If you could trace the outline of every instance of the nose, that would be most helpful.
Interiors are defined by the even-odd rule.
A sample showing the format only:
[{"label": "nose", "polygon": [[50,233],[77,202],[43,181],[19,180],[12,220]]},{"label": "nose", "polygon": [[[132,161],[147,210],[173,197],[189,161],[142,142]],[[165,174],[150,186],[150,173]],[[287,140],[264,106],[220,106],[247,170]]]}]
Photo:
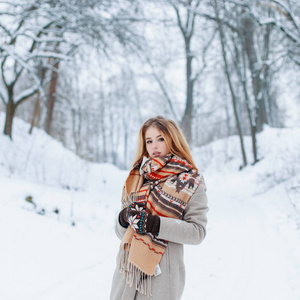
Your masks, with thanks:
[{"label": "nose", "polygon": [[155,149],[159,148],[157,147],[158,145],[157,141],[154,141],[153,144],[153,148]]}]

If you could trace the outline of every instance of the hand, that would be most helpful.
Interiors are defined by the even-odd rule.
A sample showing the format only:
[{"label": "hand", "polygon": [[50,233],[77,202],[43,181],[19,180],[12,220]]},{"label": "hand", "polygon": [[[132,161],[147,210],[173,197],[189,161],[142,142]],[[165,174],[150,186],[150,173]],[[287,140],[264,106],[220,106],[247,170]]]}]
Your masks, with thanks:
[{"label": "hand", "polygon": [[128,219],[131,216],[135,216],[137,214],[141,212],[146,211],[146,202],[134,202],[130,204],[128,208]]},{"label": "hand", "polygon": [[146,204],[144,203],[140,203],[134,202],[128,207],[123,209],[119,214],[119,223],[122,227],[127,228],[129,225],[129,220],[128,222],[129,215],[131,215],[133,216],[142,211],[146,208]]},{"label": "hand", "polygon": [[146,211],[146,203],[140,203],[134,202],[129,206],[128,217],[128,222],[130,225],[137,233],[144,234],[148,232],[152,233],[154,235],[158,235],[160,226],[160,219],[158,216],[154,216]]},{"label": "hand", "polygon": [[128,217],[128,208],[129,207],[125,208],[122,210],[121,211],[119,214],[119,223],[122,227],[127,228],[129,226]]}]

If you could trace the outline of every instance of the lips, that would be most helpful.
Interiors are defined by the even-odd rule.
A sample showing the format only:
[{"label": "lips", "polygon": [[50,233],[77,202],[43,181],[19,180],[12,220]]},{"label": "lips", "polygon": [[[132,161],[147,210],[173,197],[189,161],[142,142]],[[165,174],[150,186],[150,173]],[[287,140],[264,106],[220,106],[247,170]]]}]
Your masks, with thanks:
[{"label": "lips", "polygon": [[159,152],[155,152],[151,155],[154,157],[156,157],[160,156],[161,153]]}]

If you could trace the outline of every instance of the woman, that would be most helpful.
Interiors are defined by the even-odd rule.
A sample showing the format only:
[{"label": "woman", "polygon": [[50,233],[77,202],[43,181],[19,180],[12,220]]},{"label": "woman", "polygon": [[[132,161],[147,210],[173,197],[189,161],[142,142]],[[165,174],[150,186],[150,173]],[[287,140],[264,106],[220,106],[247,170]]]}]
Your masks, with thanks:
[{"label": "woman", "polygon": [[198,171],[194,163],[188,146],[180,130],[174,122],[159,116],[146,121],[140,131],[136,159],[123,188],[122,207],[116,226],[116,234],[122,240],[117,260],[117,266],[113,279],[110,300],[140,300],[144,299],[157,300],[176,300],[181,298],[185,282],[185,270],[183,260],[183,244],[200,244],[205,237],[207,220],[206,216],[208,209],[207,205],[206,188],[203,177]]}]

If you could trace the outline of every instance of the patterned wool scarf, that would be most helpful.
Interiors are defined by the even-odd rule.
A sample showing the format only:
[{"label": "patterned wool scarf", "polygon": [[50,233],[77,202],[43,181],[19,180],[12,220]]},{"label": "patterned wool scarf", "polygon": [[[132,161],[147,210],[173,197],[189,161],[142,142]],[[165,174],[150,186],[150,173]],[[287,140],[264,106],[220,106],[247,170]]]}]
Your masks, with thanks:
[{"label": "patterned wool scarf", "polygon": [[[169,154],[163,157],[144,160],[136,163],[130,173],[125,183],[123,191],[122,203],[123,209],[135,201],[143,203],[147,203],[146,210],[153,215],[181,219],[188,202],[200,183],[200,174],[184,159]],[[140,293],[151,296],[151,278],[154,274],[157,266],[161,260],[168,242],[160,239],[149,233],[141,235],[137,233],[129,226],[122,240],[119,255],[119,267],[124,275],[127,283],[131,286],[135,283],[135,287]]]}]

